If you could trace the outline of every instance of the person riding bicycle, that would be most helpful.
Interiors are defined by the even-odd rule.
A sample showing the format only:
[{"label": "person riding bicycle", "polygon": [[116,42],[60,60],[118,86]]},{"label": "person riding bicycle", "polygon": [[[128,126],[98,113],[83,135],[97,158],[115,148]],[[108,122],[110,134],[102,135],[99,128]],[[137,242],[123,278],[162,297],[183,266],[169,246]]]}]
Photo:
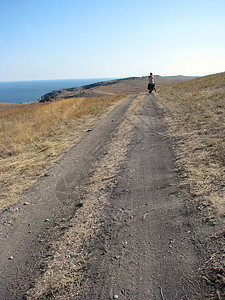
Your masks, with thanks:
[{"label": "person riding bicycle", "polygon": [[151,72],[149,78],[148,76],[149,81],[148,86],[149,93],[153,92],[151,91],[154,90],[155,90],[156,93],[156,89],[154,80],[154,76]]}]

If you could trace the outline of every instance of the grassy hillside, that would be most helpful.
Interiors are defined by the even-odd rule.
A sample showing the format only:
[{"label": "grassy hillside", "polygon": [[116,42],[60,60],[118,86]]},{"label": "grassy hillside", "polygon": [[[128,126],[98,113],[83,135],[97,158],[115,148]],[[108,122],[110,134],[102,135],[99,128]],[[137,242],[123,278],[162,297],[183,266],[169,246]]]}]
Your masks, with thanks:
[{"label": "grassy hillside", "polygon": [[179,163],[184,167],[187,177],[185,181],[190,187],[193,194],[200,194],[205,196],[216,205],[219,210],[223,211],[222,190],[224,182],[223,172],[225,152],[224,137],[225,128],[224,124],[225,84],[225,73],[222,73],[196,79],[188,82],[163,88],[159,91],[158,98],[160,103],[166,110],[168,114],[167,119],[170,125],[170,136],[174,138],[178,144]]},{"label": "grassy hillside", "polygon": [[94,98],[80,98],[63,100],[42,104],[37,103],[24,105],[14,105],[0,104],[0,201],[0,209],[2,209],[10,204],[14,203],[25,189],[31,185],[52,163],[70,147],[80,140],[87,131],[93,127],[106,112],[125,98],[123,95]]},{"label": "grassy hillside", "polygon": [[224,189],[225,175],[224,171],[225,153],[225,72],[196,79],[176,85],[162,88],[156,93],[157,99],[164,112],[166,121],[169,126],[168,134],[172,142],[177,159],[177,164],[182,176],[182,183],[189,191],[192,196],[193,207],[197,207],[197,213],[199,220],[199,232],[197,236],[203,243],[208,245],[209,259],[206,263],[203,269],[203,276],[207,283],[211,284],[217,292],[217,296],[214,295],[211,299],[222,299],[221,295],[222,287],[225,281],[225,275],[224,270],[225,266],[223,252],[224,254],[224,239],[223,225],[225,213]]}]

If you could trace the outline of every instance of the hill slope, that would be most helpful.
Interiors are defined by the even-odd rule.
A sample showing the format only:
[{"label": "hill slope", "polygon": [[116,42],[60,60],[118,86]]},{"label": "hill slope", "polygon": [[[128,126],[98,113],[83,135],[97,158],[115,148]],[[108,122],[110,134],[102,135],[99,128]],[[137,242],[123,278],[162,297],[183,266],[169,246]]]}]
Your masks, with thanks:
[{"label": "hill slope", "polygon": [[224,244],[223,225],[225,213],[224,192],[224,171],[225,127],[224,123],[225,111],[224,107],[225,89],[225,73],[221,73],[195,79],[184,83],[163,88],[157,94],[157,99],[165,114],[167,123],[169,126],[169,136],[175,149],[177,160],[177,164],[183,177],[183,186],[186,187],[193,197],[193,205],[197,207],[196,213],[199,219],[199,230],[196,234],[196,238],[204,244],[208,245],[209,260],[202,270],[206,281],[219,290],[223,285],[225,279],[223,255],[224,251]]}]

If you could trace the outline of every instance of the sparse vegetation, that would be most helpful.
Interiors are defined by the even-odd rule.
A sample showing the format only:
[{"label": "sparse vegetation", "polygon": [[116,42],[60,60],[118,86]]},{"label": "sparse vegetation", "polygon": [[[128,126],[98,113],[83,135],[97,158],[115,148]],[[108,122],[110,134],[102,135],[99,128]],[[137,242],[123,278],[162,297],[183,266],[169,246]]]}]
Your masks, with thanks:
[{"label": "sparse vegetation", "polygon": [[86,131],[92,127],[112,106],[117,104],[124,99],[123,95],[112,96],[93,98],[72,98],[44,104],[12,105],[0,104],[0,158],[1,162],[0,167],[0,186],[1,190],[0,197],[0,209],[1,209],[15,202],[24,190],[39,176],[45,172],[46,168],[70,147],[82,138]]},{"label": "sparse vegetation", "polygon": [[170,126],[169,136],[175,141],[178,146],[177,150],[178,162],[184,173],[184,183],[189,186],[191,193],[198,195],[204,196],[214,204],[221,213],[224,212],[222,192],[224,181],[224,175],[223,171],[225,154],[224,135],[225,130],[224,119],[225,81],[225,73],[223,73],[197,79],[177,85],[163,88],[159,91],[158,98],[159,102],[166,111],[167,121]]},{"label": "sparse vegetation", "polygon": [[174,147],[177,159],[177,163],[182,175],[182,184],[188,189],[194,200],[193,204],[202,212],[202,217],[199,221],[212,226],[218,225],[218,231],[210,237],[206,237],[210,259],[204,267],[204,277],[221,296],[222,287],[225,281],[224,264],[224,246],[223,239],[224,235],[222,225],[225,214],[224,191],[224,184],[225,180],[224,176],[225,126],[224,122],[225,88],[225,73],[221,73],[200,78],[184,83],[163,88],[161,88],[157,94],[157,98],[159,103],[163,109],[166,121],[169,126],[168,133]]}]

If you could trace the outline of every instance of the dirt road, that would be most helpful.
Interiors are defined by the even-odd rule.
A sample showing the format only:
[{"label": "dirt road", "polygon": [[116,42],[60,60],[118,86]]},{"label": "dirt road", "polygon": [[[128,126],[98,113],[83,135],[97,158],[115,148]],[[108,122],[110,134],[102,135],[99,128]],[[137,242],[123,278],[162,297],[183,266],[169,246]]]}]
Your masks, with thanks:
[{"label": "dirt road", "polygon": [[[198,279],[198,269],[202,264],[203,259],[193,238],[194,224],[190,219],[191,210],[188,196],[180,187],[179,175],[176,171],[175,159],[168,140],[164,135],[165,131],[160,110],[156,106],[154,96],[141,94],[128,97],[121,105],[117,107],[91,131],[87,133],[86,137],[66,153],[63,159],[48,171],[24,196],[18,204],[1,213],[1,237],[0,246],[1,263],[0,268],[1,274],[0,299],[21,299],[26,292],[27,298],[34,299],[51,297],[50,288],[59,299],[204,299],[204,291]],[[83,231],[84,243],[78,246],[86,259],[79,259],[80,268],[76,269],[75,280],[79,277],[80,285],[75,292],[73,284],[56,287],[56,283],[51,283],[48,275],[49,268],[57,273],[57,266],[62,271],[64,263],[60,257],[61,253],[68,265],[76,264],[77,256],[71,254],[77,246],[75,242],[65,242],[65,235],[72,237],[70,231],[81,222],[93,229],[87,237]],[[81,233],[81,229],[76,229],[77,237]],[[66,244],[71,248],[62,251]],[[70,267],[67,272],[72,272]]]}]

